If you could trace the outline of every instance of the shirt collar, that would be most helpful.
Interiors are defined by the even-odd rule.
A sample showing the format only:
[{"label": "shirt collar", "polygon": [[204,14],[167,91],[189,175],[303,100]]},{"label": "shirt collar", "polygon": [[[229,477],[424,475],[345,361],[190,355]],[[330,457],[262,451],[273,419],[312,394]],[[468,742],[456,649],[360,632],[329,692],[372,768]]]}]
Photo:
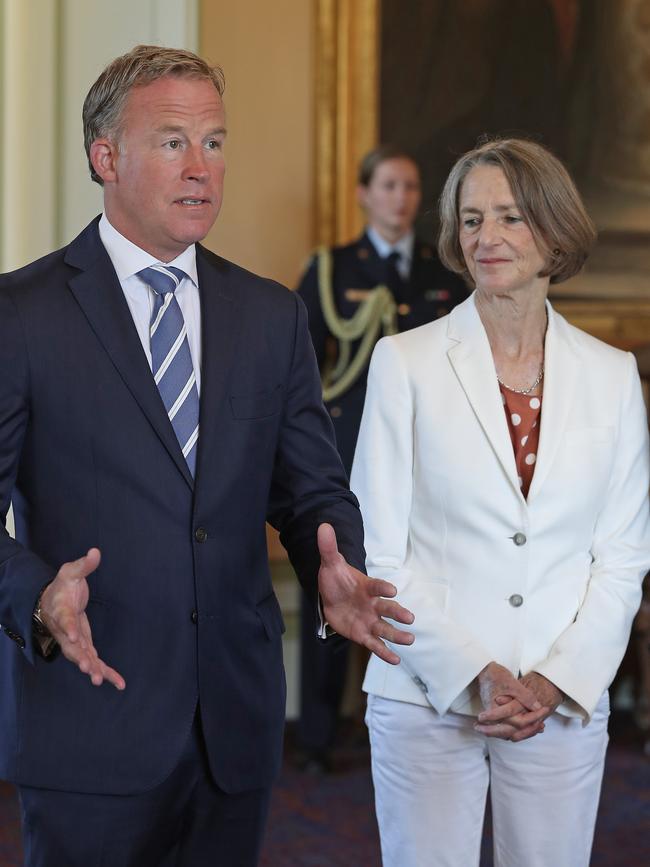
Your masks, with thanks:
[{"label": "shirt collar", "polygon": [[[99,230],[100,238],[112,262],[120,282],[123,283],[143,269],[159,262],[156,258],[149,253],[135,245],[112,226],[104,212],[99,223]],[[196,264],[196,244],[191,244],[177,257],[172,261],[164,264],[180,268],[198,287],[198,278]]]},{"label": "shirt collar", "polygon": [[408,264],[410,264],[413,256],[413,250],[415,238],[415,231],[410,231],[401,237],[398,241],[393,244],[388,243],[373,227],[368,226],[366,230],[367,236],[381,258],[386,258],[391,252],[395,251],[399,253]]}]

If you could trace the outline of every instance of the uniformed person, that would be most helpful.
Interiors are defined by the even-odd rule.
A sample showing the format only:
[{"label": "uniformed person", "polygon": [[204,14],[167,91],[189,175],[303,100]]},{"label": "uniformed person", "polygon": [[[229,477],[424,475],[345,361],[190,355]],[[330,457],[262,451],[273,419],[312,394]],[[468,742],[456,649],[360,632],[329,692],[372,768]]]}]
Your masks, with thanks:
[{"label": "uniformed person", "polygon": [[[421,200],[420,173],[416,161],[402,149],[386,144],[366,154],[359,167],[357,197],[368,221],[362,237],[345,246],[320,250],[314,255],[298,287],[309,313],[309,326],[323,380],[324,399],[334,425],[338,448],[349,475],[364,403],[368,363],[376,341],[383,335],[410,329],[447,314],[452,307],[468,295],[464,282],[441,265],[433,246],[416,238],[413,226]],[[327,770],[346,675],[348,650],[345,645],[332,649],[320,646],[314,639],[316,627],[315,612],[303,602],[302,621],[300,738],[306,767],[315,770]]]}]

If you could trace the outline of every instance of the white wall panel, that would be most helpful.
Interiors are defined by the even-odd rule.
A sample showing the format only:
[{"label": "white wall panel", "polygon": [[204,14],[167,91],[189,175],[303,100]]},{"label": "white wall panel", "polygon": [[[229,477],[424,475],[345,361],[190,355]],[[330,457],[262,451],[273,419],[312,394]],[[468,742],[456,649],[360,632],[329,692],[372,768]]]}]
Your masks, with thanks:
[{"label": "white wall panel", "polygon": [[55,221],[55,180],[57,172],[56,106],[56,42],[57,32],[56,3],[39,0],[1,0],[0,14],[0,270],[12,269],[50,250],[56,242]]}]

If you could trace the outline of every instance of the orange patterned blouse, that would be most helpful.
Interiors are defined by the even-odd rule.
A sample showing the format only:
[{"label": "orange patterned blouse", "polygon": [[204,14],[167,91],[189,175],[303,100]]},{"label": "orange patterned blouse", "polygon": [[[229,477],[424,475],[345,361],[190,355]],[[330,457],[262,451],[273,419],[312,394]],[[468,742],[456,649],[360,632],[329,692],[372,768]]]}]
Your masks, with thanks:
[{"label": "orange patterned blouse", "polygon": [[515,392],[500,384],[500,388],[508,426],[514,451],[520,486],[524,497],[527,497],[534,471],[538,448],[541,410],[541,396],[525,395]]}]

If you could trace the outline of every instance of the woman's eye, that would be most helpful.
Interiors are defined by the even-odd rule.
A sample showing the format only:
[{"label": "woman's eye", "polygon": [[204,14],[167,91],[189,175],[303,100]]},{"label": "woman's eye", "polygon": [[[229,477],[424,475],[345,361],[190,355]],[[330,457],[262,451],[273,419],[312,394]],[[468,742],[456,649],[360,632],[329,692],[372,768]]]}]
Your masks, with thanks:
[{"label": "woman's eye", "polygon": [[469,229],[474,228],[478,226],[479,222],[478,218],[465,218],[463,221],[463,227]]},{"label": "woman's eye", "polygon": [[508,215],[505,217],[505,221],[512,224],[517,223],[523,222],[523,218],[519,216],[515,215]]}]

